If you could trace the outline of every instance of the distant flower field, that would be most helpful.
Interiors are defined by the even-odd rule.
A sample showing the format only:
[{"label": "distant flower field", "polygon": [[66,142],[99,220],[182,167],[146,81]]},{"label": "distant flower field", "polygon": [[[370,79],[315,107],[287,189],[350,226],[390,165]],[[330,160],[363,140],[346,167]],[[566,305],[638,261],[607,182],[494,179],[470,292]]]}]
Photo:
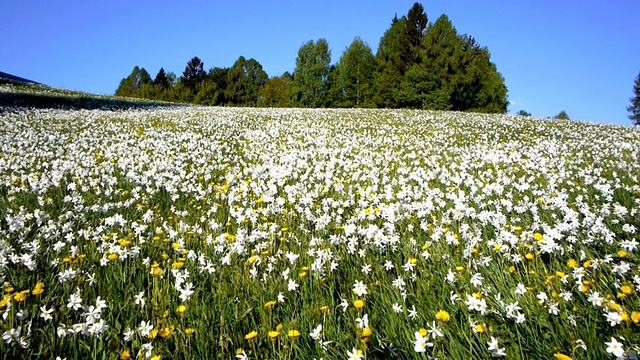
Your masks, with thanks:
[{"label": "distant flower field", "polygon": [[537,359],[634,359],[640,350],[640,129],[494,115],[415,111],[367,110],[241,109],[190,107],[118,111],[4,109],[0,114],[0,352],[5,358],[134,359],[473,359],[498,357]]}]

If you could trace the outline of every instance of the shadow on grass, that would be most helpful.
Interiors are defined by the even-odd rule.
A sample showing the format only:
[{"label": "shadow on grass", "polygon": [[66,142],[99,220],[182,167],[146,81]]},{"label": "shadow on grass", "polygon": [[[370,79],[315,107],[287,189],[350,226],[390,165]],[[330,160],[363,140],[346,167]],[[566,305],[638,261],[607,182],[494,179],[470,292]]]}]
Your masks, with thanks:
[{"label": "shadow on grass", "polygon": [[186,106],[187,105],[165,102],[158,102],[147,100],[142,100],[138,101],[133,99],[103,98],[87,95],[66,95],[35,93],[22,93],[0,92],[0,107],[16,107],[39,108],[72,109],[87,109],[91,110],[95,109],[106,110],[139,109],[157,107]]}]

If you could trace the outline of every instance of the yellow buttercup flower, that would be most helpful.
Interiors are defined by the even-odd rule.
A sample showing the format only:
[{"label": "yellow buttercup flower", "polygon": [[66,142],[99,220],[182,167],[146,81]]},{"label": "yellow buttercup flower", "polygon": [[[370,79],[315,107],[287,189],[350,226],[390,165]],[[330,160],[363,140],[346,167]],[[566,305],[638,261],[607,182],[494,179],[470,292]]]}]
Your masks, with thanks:
[{"label": "yellow buttercup flower", "polygon": [[437,320],[445,322],[450,320],[450,316],[448,312],[443,310],[441,310],[437,312],[435,317],[436,317]]},{"label": "yellow buttercup flower", "polygon": [[176,310],[177,314],[180,315],[184,314],[185,313],[187,309],[186,305],[180,305]]},{"label": "yellow buttercup flower", "polygon": [[280,331],[269,331],[268,333],[268,337],[271,339],[275,339],[280,335]]},{"label": "yellow buttercup flower", "polygon": [[265,308],[269,308],[270,309],[274,307],[276,303],[276,301],[272,301],[274,300],[266,302],[264,306]]},{"label": "yellow buttercup flower", "polygon": [[245,335],[245,340],[252,340],[256,338],[258,334],[257,331],[252,331]]},{"label": "yellow buttercup flower", "polygon": [[359,299],[358,299],[354,301],[354,306],[356,309],[360,309],[364,307],[365,303],[363,300]]},{"label": "yellow buttercup flower", "polygon": [[291,330],[289,331],[288,332],[288,337],[293,340],[295,340],[299,338],[300,334],[301,333],[297,330]]}]

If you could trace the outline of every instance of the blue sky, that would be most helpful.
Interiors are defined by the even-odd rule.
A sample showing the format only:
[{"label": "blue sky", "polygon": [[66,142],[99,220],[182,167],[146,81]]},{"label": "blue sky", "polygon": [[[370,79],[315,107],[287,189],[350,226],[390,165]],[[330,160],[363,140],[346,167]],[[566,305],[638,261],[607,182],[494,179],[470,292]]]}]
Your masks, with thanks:
[{"label": "blue sky", "polygon": [[[360,36],[376,52],[380,38],[389,27],[394,14],[404,15],[415,1],[395,0],[350,1],[346,0],[179,1],[175,0],[36,0],[22,1],[0,0],[2,44],[0,48],[0,70],[53,86],[102,94],[113,94],[120,80],[128,75],[135,65],[146,68],[153,78],[161,66],[180,75],[191,57],[199,56],[207,69],[215,66],[230,67],[240,55],[259,61],[270,76],[293,70],[298,49],[305,42],[323,37],[329,42],[334,64],[355,37]],[[564,109],[572,119],[630,125],[626,111],[632,92],[633,81],[640,71],[640,25],[640,0],[524,0],[520,1],[492,0],[426,0],[422,2],[431,23],[444,13],[449,17],[459,32],[471,35],[491,52],[493,61],[506,80],[512,112],[523,109],[537,116],[553,116]]]}]

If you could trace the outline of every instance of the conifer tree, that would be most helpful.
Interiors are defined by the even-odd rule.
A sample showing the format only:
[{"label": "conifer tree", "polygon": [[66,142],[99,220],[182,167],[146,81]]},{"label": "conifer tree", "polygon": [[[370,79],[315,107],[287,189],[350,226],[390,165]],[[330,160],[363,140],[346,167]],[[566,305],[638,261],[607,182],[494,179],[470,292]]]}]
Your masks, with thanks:
[{"label": "conifer tree", "polygon": [[640,72],[634,82],[633,91],[634,97],[630,98],[631,105],[627,107],[627,111],[630,113],[629,118],[635,125],[640,126]]}]

